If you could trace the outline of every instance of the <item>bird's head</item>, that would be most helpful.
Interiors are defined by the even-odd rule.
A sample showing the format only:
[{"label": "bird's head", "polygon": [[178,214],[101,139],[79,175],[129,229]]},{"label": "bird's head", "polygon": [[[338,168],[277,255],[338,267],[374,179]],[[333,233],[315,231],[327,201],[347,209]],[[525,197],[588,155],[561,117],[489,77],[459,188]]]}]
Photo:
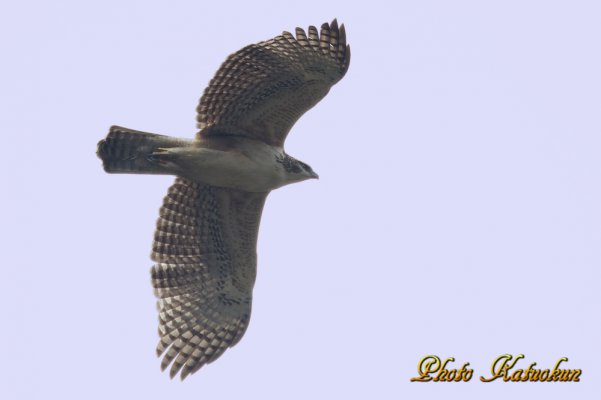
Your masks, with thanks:
[{"label": "bird's head", "polygon": [[299,173],[305,178],[302,180],[307,179],[319,179],[319,178],[318,174],[313,171],[312,167],[305,163],[297,160],[297,161],[300,166],[302,171]]},{"label": "bird's head", "polygon": [[277,160],[282,166],[290,183],[294,182],[298,182],[309,179],[317,179],[320,177],[313,170],[309,165],[286,154],[282,157],[277,159]]}]

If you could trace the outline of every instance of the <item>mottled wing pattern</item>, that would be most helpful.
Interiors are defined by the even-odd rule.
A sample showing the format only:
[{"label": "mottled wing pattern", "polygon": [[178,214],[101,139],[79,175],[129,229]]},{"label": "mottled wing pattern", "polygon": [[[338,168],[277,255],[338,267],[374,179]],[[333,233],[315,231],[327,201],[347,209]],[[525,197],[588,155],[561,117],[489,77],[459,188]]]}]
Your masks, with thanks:
[{"label": "mottled wing pattern", "polygon": [[350,61],[350,49],[346,42],[344,24],[339,27],[335,19],[331,24],[323,23],[320,32],[313,26],[309,26],[307,35],[302,28],[296,28],[296,37],[287,32],[270,40],[248,46],[233,54],[224,62],[204,92],[197,110],[197,118],[200,137],[214,135],[235,135],[246,136],[263,141],[271,145],[282,147],[288,133],[296,121],[308,110],[316,104],[328,93],[329,89],[345,75]]},{"label": "mottled wing pattern", "polygon": [[237,343],[247,328],[251,311],[252,291],[256,274],[256,242],[261,213],[267,193],[251,193],[209,186],[178,177],[170,188],[161,208],[153,245],[152,259],[157,262],[152,269],[152,282],[158,301],[160,342],[157,347],[158,356],[165,353],[161,365],[164,370],[173,362],[170,372],[171,378],[180,371],[182,379],[218,357],[229,347]]}]

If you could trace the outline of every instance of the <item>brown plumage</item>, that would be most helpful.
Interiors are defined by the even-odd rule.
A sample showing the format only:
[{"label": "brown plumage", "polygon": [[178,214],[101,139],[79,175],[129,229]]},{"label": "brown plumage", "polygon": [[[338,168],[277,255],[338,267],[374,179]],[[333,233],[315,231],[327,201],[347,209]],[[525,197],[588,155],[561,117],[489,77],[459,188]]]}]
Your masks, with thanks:
[{"label": "brown plumage", "polygon": [[197,108],[197,118],[200,137],[222,134],[235,134],[254,138],[274,146],[282,147],[288,133],[296,121],[327,94],[330,88],[344,76],[350,63],[350,48],[346,43],[346,34],[343,24],[339,29],[336,19],[330,24],[324,23],[321,28],[321,40],[315,27],[309,27],[309,39],[301,28],[296,29],[297,39],[288,31],[270,40],[248,46],[229,56],[221,66],[205,91]]},{"label": "brown plumage", "polygon": [[182,379],[218,357],[241,339],[249,323],[256,270],[256,246],[261,212],[269,191],[284,185],[317,177],[310,166],[287,155],[283,149],[285,138],[297,119],[323,98],[332,86],[346,74],[350,60],[350,49],[346,42],[345,29],[335,21],[323,24],[319,33],[315,27],[309,27],[308,34],[298,27],[295,36],[287,32],[270,40],[248,46],[228,57],[209,84],[200,101],[197,118],[199,131],[194,140],[180,139],[113,126],[105,139],[99,142],[97,153],[109,173],[130,173],[172,174],[179,177],[170,188],[161,208],[152,249],[152,282],[158,301],[160,340],[156,352],[164,357],[160,366],[164,369],[170,366],[170,377],[180,374]]},{"label": "brown plumage", "polygon": [[247,327],[251,312],[252,292],[256,274],[256,246],[259,223],[266,193],[251,193],[213,187],[179,178],[170,188],[161,208],[153,245],[152,259],[158,263],[152,268],[152,281],[158,301],[160,342],[157,347],[158,356],[168,349],[161,366],[164,370],[174,359],[170,374],[172,378],[181,369],[182,378],[194,372],[204,364],[213,361],[229,347],[239,341]]}]

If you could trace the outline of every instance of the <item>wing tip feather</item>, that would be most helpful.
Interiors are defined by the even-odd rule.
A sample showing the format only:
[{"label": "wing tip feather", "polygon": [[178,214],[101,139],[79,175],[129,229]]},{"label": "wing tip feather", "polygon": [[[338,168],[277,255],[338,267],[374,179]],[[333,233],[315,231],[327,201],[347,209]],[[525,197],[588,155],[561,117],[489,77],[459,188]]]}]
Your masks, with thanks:
[{"label": "wing tip feather", "polygon": [[309,47],[326,55],[328,55],[338,64],[343,76],[346,72],[350,62],[350,47],[346,42],[346,29],[344,23],[339,25],[337,18],[334,18],[331,23],[324,22],[319,30],[313,25],[309,25],[307,31],[299,27],[295,27],[295,36],[286,31],[283,33],[284,37],[290,41],[295,41],[303,47]]}]

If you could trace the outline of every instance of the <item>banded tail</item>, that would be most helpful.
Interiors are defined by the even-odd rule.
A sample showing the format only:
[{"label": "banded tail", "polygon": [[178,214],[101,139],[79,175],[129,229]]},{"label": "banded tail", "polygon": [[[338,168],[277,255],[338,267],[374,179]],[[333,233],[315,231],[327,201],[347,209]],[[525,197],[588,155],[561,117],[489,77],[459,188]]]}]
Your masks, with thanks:
[{"label": "banded tail", "polygon": [[138,131],[118,126],[112,126],[107,137],[99,142],[97,146],[97,156],[102,159],[104,170],[109,173],[130,173],[153,174],[174,174],[174,170],[164,163],[159,161],[153,154],[161,149],[177,147],[186,147],[190,145],[190,141],[185,140],[162,135]]}]

